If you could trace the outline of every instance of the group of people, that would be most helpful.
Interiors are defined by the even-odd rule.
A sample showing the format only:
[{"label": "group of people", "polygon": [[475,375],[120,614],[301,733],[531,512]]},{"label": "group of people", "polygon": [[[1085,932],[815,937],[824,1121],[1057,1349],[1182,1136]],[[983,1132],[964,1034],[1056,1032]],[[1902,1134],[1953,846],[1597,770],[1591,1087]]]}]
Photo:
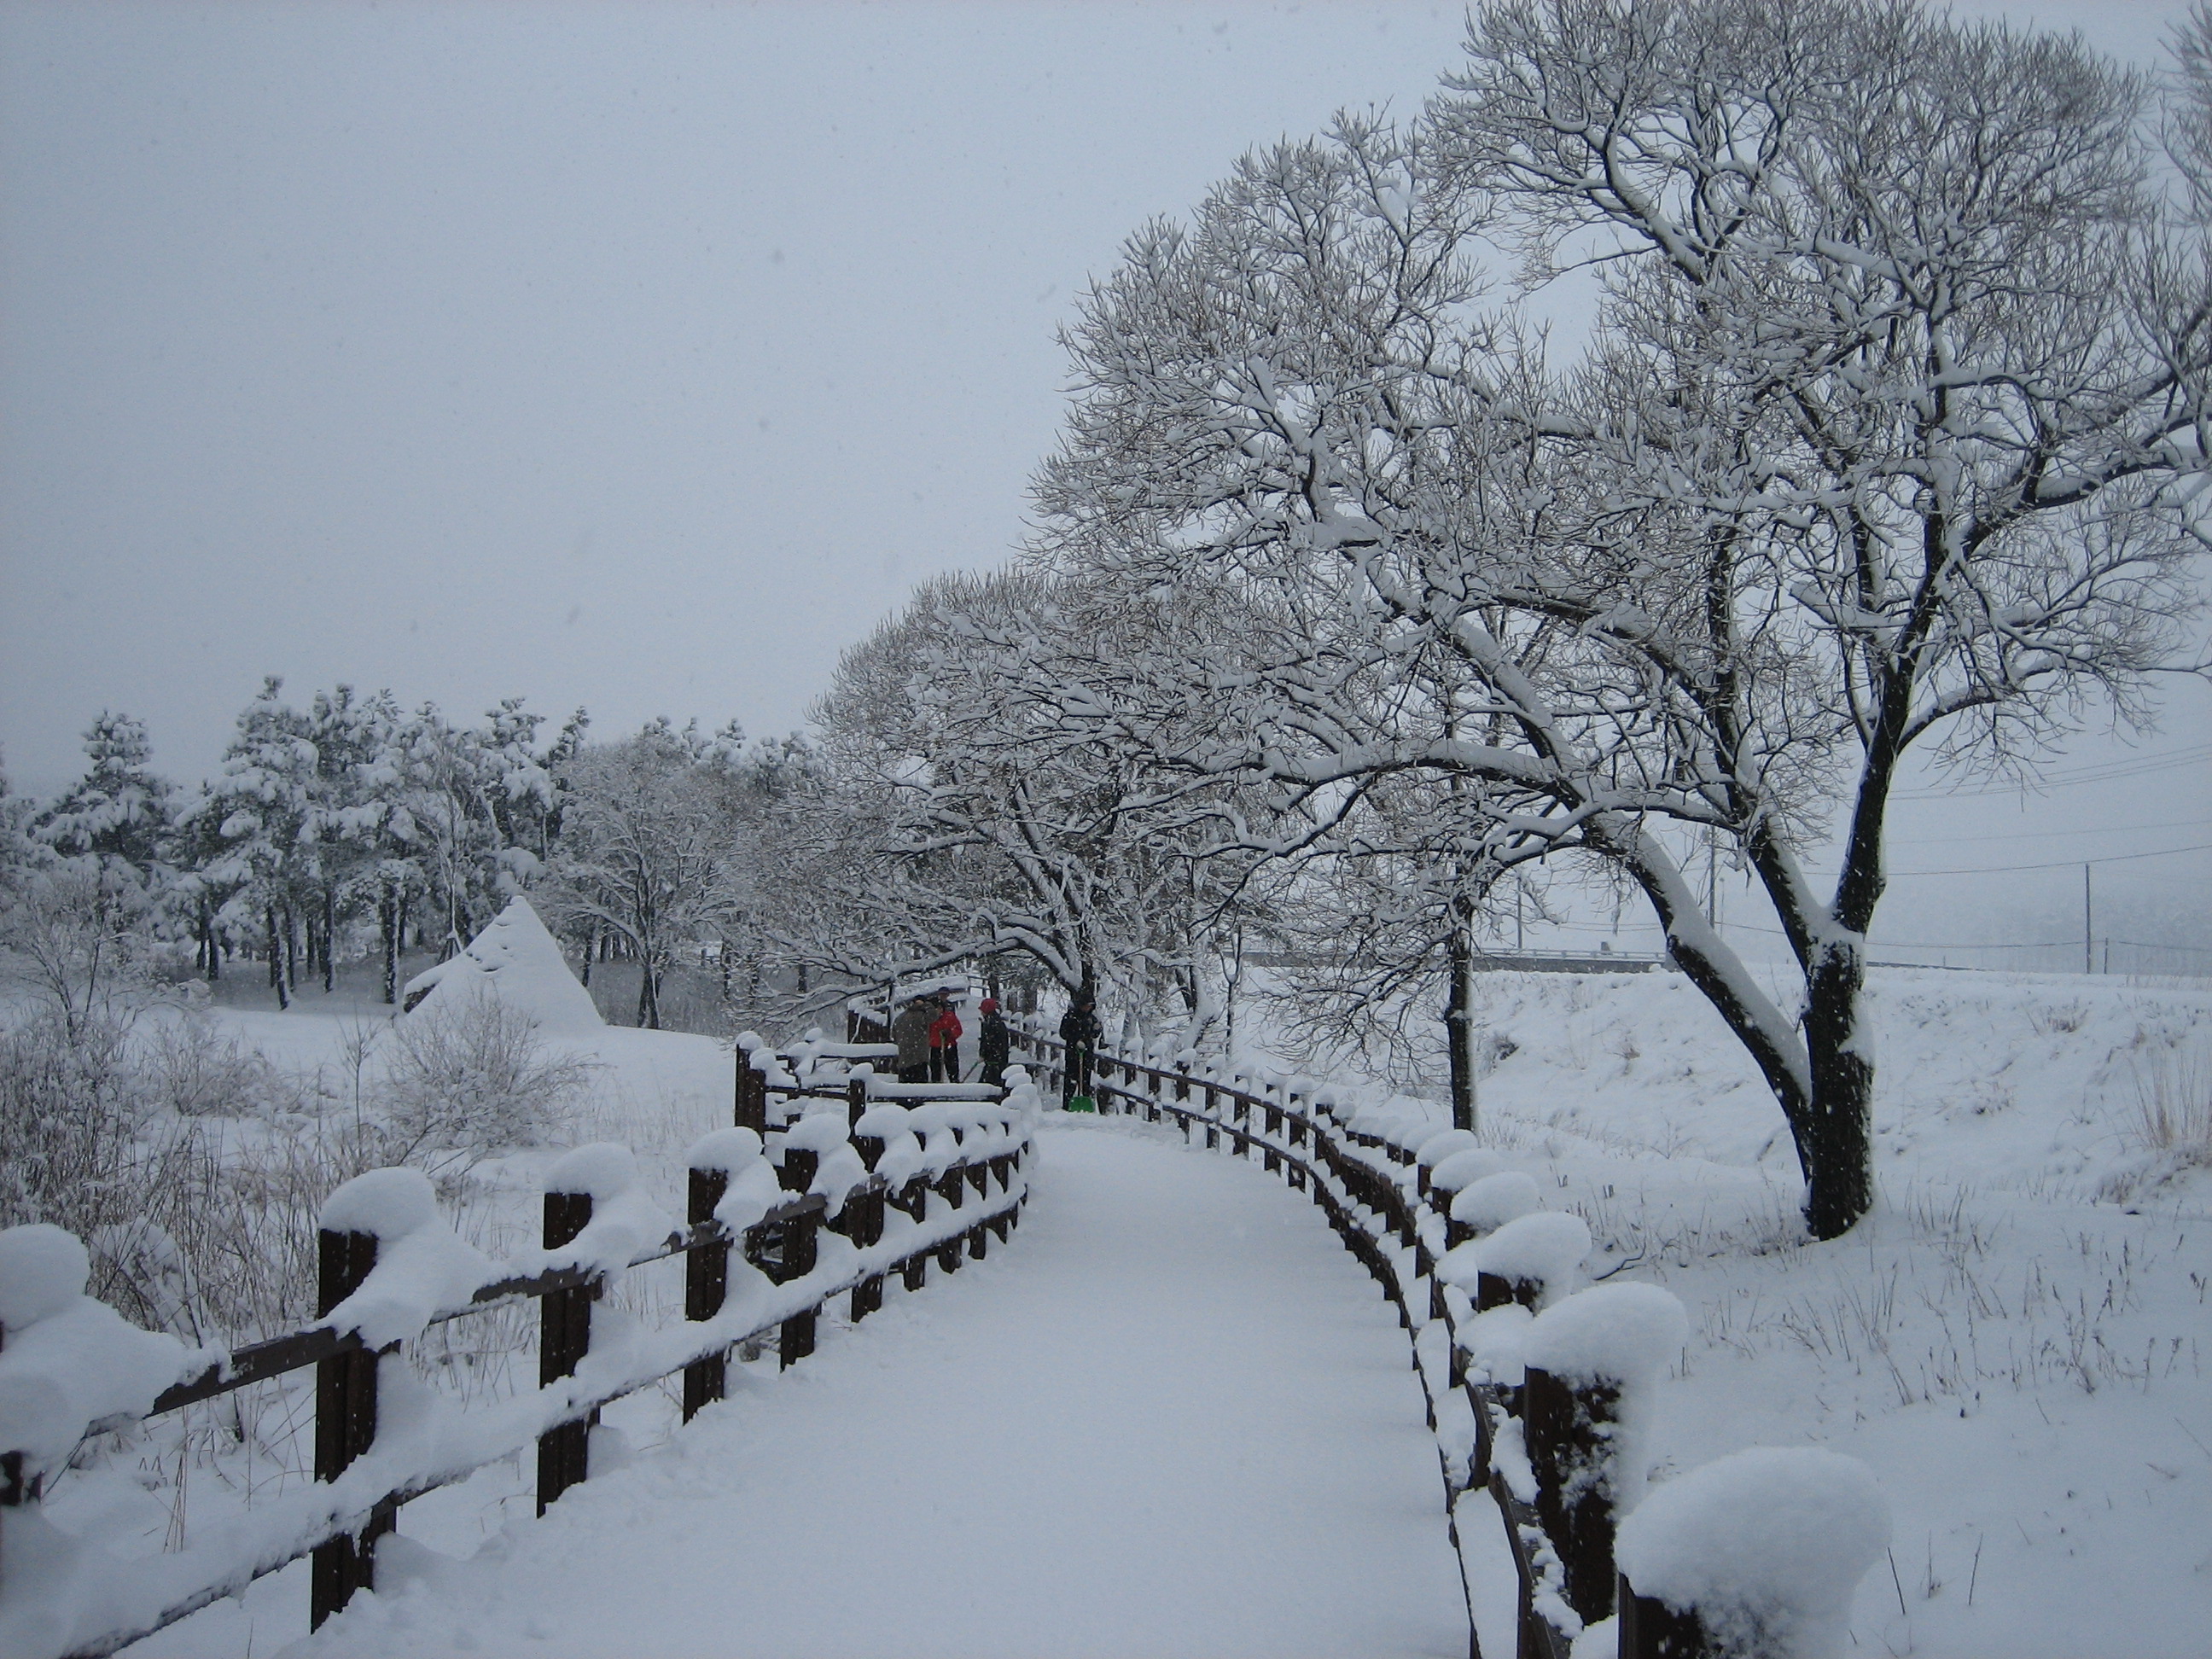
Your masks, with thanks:
[{"label": "group of people", "polygon": [[[963,1067],[958,1046],[965,1030],[945,989],[924,991],[908,999],[892,1020],[890,1036],[897,1048],[896,1065],[899,1081],[905,1083],[960,1082]],[[980,1081],[994,1086],[1002,1086],[1009,1054],[1009,1032],[994,999],[986,998],[980,1003],[975,1048],[980,1064]]]},{"label": "group of people", "polygon": [[[957,1083],[963,1079],[958,1045],[965,1031],[946,988],[918,992],[902,1006],[891,1021],[890,1038],[896,1047],[897,1078],[902,1083]],[[1063,1107],[1079,1101],[1088,1108],[1096,1054],[1103,1031],[1088,986],[1077,992],[1060,1023],[1060,1033],[1066,1050],[1063,1075]],[[1009,1055],[1009,1033],[995,999],[985,998],[979,1005],[980,1023],[975,1044],[981,1082],[1002,1088]]]}]

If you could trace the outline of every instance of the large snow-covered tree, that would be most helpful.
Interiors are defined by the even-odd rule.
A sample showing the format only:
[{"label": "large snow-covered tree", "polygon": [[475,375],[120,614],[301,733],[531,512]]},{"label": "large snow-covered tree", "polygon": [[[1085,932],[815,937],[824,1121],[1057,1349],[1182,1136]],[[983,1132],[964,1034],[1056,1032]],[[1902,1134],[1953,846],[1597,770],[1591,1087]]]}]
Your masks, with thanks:
[{"label": "large snow-covered tree", "polygon": [[[1439,843],[1503,869],[1536,858],[1594,860],[1639,887],[1667,928],[1674,957],[1756,1060],[1793,1129],[1814,1231],[1831,1237],[1866,1212],[1874,1059],[1860,1018],[1866,932],[1881,895],[1882,822],[1902,758],[1916,744],[1961,762],[2016,763],[2098,696],[2134,718],[2189,606],[2206,337],[2201,260],[2175,237],[2148,179],[2142,86],[2074,40],[2030,38],[1871,0],[1777,9],[1739,0],[1525,0],[1480,11],[1453,89],[1410,131],[1346,121],[1329,140],[1249,157],[1184,228],[1154,226],[1090,297],[1072,340],[1080,391],[1066,443],[1041,480],[1051,551],[1142,600],[1193,575],[1263,591],[1282,624],[1236,659],[1160,652],[1064,700],[1066,718],[1142,745],[1158,763],[1277,786],[1316,823],[1339,824],[1374,781],[1411,774],[1460,783],[1431,793]],[[1518,246],[1528,282],[1578,261],[1599,273],[1600,324],[1583,357],[1553,373],[1478,304],[1470,237]],[[1771,901],[1801,969],[1799,1006],[1777,1003],[1700,915],[1669,826],[1725,838]],[[1163,712],[1200,696],[1213,729],[1161,740]],[[1832,886],[1811,869],[1838,802],[1844,848]]]}]

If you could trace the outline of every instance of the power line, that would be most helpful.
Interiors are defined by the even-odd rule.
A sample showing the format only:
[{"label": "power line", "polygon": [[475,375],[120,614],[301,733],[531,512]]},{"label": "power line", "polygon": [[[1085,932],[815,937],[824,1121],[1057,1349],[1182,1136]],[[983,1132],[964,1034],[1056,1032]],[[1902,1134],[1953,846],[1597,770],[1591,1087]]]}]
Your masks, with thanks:
[{"label": "power line", "polygon": [[2075,867],[2086,864],[2102,864],[2170,856],[2212,848],[2212,842],[2172,848],[2130,854],[1986,867],[1887,872],[1887,876],[1916,877],[2012,872]]},{"label": "power line", "polygon": [[[2061,940],[1988,943],[1938,943],[1869,939],[1869,951],[1993,951],[2057,949],[2079,950],[2083,941],[2078,937]],[[2141,950],[2212,954],[2212,947],[2188,945],[2112,939],[2102,942]],[[1729,921],[1722,926],[1723,932],[1747,932],[1776,938],[1788,938],[1782,930]]]},{"label": "power line", "polygon": [[2132,833],[2179,827],[2192,828],[2212,827],[2212,822],[2202,818],[2148,823],[2101,826],[2091,829],[2063,830],[2006,832],[1998,834],[1914,838],[1885,838],[1886,846],[1927,845],[1947,845],[1960,842],[2067,837],[2119,833]]},{"label": "power line", "polygon": [[1890,799],[1903,801],[1983,798],[2012,794],[2034,789],[2063,787],[2112,781],[2212,762],[2212,744],[2203,744],[2155,758],[2135,757],[2073,769],[2062,769],[2014,783],[1971,789],[1919,788],[1893,791]]}]

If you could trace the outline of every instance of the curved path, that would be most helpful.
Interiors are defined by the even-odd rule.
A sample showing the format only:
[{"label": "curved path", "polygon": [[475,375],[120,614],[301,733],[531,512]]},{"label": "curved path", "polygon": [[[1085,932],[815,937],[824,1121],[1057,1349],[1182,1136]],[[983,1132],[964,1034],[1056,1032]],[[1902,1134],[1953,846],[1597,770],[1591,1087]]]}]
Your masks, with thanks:
[{"label": "curved path", "polygon": [[793,1372],[733,1386],[733,1397],[630,1465],[572,1491],[544,1520],[511,1528],[465,1563],[401,1541],[379,1561],[384,1583],[299,1650],[307,1653],[695,1656],[1465,1656],[1467,1624],[1419,1389],[1392,1312],[1307,1201],[1256,1169],[1117,1121],[1056,1123],[1044,1135],[1030,1208],[1011,1243],[845,1333]]}]

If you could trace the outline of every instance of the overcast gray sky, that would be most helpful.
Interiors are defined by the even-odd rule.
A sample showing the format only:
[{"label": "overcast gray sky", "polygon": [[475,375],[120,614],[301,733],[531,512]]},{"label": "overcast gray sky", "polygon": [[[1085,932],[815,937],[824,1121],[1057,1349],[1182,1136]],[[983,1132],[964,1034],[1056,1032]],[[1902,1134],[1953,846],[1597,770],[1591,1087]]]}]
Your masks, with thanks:
[{"label": "overcast gray sky", "polygon": [[[1341,105],[1417,106],[1456,57],[1462,9],[1435,4],[33,5],[0,0],[0,747],[17,787],[51,792],[77,770],[79,732],[102,706],[146,718],[164,770],[192,780],[214,770],[236,713],[270,672],[301,696],[342,680],[470,716],[509,694],[555,717],[584,703],[605,736],[663,713],[771,733],[799,725],[839,653],[933,572],[997,563],[1021,533],[1026,476],[1054,440],[1063,368],[1053,331],[1139,222],[1187,208],[1245,147],[1317,128]],[[2073,838],[1989,843],[1983,850],[2087,855],[2211,840],[2212,766],[2185,761],[2117,786],[2068,785],[1976,829]],[[2178,4],[1965,6],[2083,30],[2111,51],[2148,60]],[[2178,700],[2154,758],[2212,741],[2212,698]],[[2203,857],[2133,866],[2165,882],[2212,872]],[[1900,836],[1966,824],[1938,806]]]}]

